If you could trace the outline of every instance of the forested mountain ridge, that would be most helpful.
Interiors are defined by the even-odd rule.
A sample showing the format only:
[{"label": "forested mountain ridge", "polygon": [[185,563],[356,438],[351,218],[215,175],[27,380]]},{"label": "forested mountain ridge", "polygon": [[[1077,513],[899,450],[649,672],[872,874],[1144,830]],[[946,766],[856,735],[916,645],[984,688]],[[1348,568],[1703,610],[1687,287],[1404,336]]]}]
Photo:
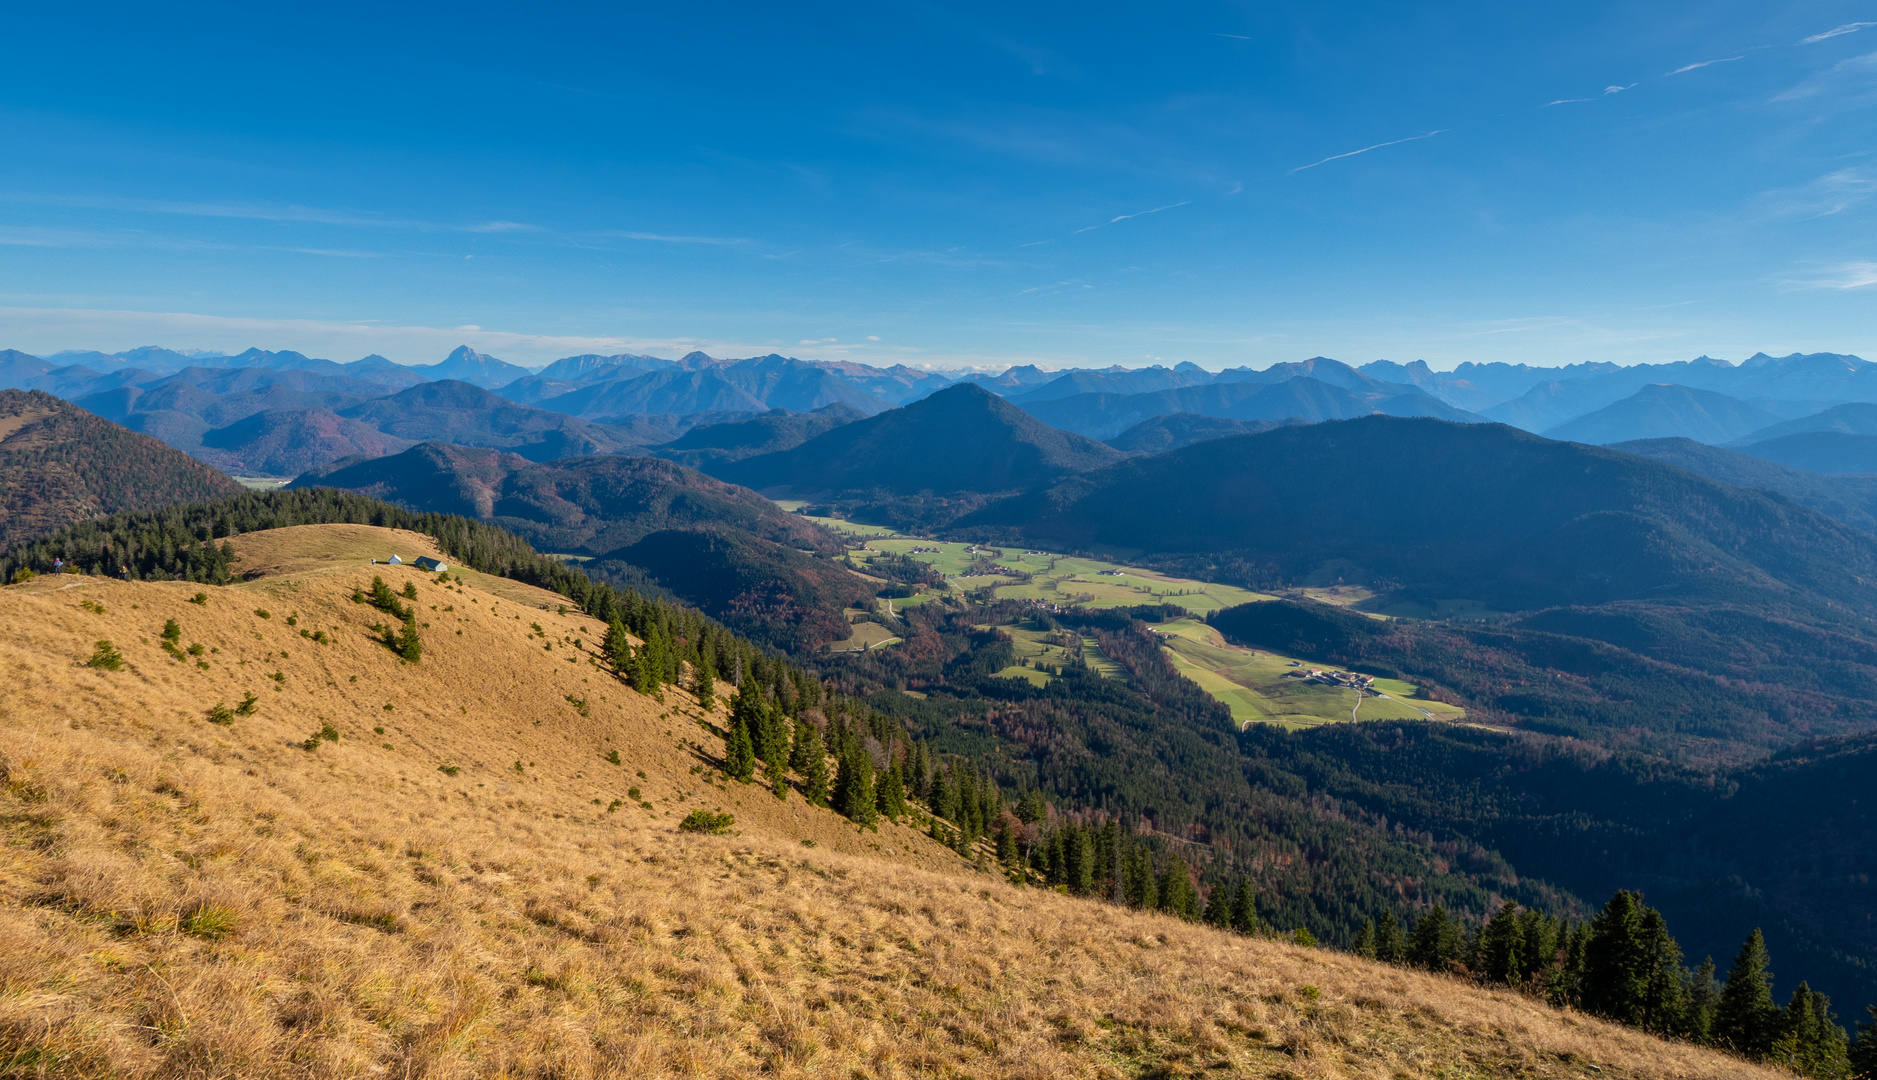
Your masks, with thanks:
[{"label": "forested mountain ridge", "polygon": [[1747,604],[1794,611],[1829,623],[1851,618],[1861,630],[1877,609],[1877,539],[1790,503],[1626,454],[1546,440],[1508,427],[1377,416],[1297,427],[1214,441],[1068,478],[1047,489],[1011,497],[957,521],[956,528],[1014,535],[1059,549],[1100,549],[1208,559],[1255,586],[1302,581],[1326,569],[1400,598],[1467,597],[1500,611],[1636,600]]},{"label": "forested mountain ridge", "polygon": [[680,598],[766,644],[792,650],[810,649],[847,635],[843,609],[867,601],[876,587],[832,559],[844,549],[841,540],[800,516],[785,513],[755,493],[659,458],[609,455],[563,458],[539,464],[499,451],[428,442],[392,457],[342,463],[300,476],[289,488],[338,488],[379,498],[416,511],[457,514],[509,529],[546,551],[594,557],[587,569],[603,579]]},{"label": "forested mountain ridge", "polygon": [[124,510],[152,510],[175,503],[239,493],[241,485],[212,467],[200,463],[146,435],[134,433],[42,391],[0,390],[0,550],[85,519]]},{"label": "forested mountain ridge", "polygon": [[1661,438],[1609,444],[1608,448],[1659,460],[1733,486],[1771,491],[1833,519],[1877,535],[1877,478],[1862,476],[1825,476],[1748,455],[1738,450],[1705,445],[1686,438]]},{"label": "forested mountain ridge", "polygon": [[1088,438],[1051,428],[1010,403],[970,384],[951,387],[913,404],[835,428],[794,448],[726,464],[717,470],[723,478],[757,489],[786,487],[803,496],[832,496],[863,500],[876,494],[887,499],[963,497],[970,506],[988,494],[1019,490],[1070,474],[1122,461],[1123,454]]}]

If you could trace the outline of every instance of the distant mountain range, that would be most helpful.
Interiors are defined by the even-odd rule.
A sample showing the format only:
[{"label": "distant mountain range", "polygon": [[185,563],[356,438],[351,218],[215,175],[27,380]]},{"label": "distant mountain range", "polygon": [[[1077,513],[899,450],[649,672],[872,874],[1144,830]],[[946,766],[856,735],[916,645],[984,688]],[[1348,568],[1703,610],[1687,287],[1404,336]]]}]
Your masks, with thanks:
[{"label": "distant mountain range", "polygon": [[146,435],[134,433],[44,392],[0,390],[0,548],[94,517],[126,510],[154,510],[175,504],[240,493],[243,488],[231,478]]},{"label": "distant mountain range", "polygon": [[[588,453],[649,453],[697,428],[763,417],[778,432],[794,429],[779,414],[817,414],[836,406],[863,417],[881,415],[951,386],[970,385],[1005,399],[1047,425],[1092,439],[1122,441],[1130,453],[1164,452],[1200,439],[1203,432],[1236,433],[1242,429],[1159,419],[1184,415],[1257,426],[1388,415],[1504,423],[1564,440],[1602,444],[1664,438],[1689,438],[1823,473],[1845,475],[1877,469],[1877,450],[1862,437],[1877,437],[1877,365],[1847,354],[1756,355],[1738,364],[1706,357],[1664,364],[1583,363],[1555,369],[1494,362],[1435,372],[1424,362],[1371,361],[1358,368],[1327,358],[1211,373],[1194,365],[1044,371],[1030,364],[991,374],[803,360],[777,354],[725,360],[696,351],[674,359],[632,353],[577,355],[532,370],[460,346],[437,364],[407,367],[374,355],[344,364],[292,352],[188,353],[149,346],[117,353],[70,352],[42,358],[11,350],[0,352],[0,386],[45,390],[217,465],[258,474],[290,475],[356,453],[392,452],[434,437],[518,451],[538,460]],[[760,439],[737,447],[690,445],[667,453],[709,470],[790,447]],[[480,399],[446,392],[409,416],[398,412],[411,398],[366,404],[444,382],[484,390]],[[1777,443],[1780,437],[1825,432],[1854,437],[1812,437]],[[553,421],[509,406],[572,419]]]},{"label": "distant mountain range", "polygon": [[1681,437],[1712,445],[1729,442],[1781,421],[1780,416],[1723,394],[1671,384],[1650,384],[1633,395],[1543,432],[1547,438],[1595,444],[1606,444],[1628,440]]}]

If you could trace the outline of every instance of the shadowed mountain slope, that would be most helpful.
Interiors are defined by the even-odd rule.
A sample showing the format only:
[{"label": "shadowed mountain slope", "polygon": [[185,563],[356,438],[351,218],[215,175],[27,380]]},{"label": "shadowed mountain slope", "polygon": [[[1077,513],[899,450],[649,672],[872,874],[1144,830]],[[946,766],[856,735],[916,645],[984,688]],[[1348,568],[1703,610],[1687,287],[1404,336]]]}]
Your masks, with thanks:
[{"label": "shadowed mountain slope", "polygon": [[1307,421],[1354,418],[1379,413],[1407,416],[1431,416],[1463,422],[1476,418],[1414,388],[1375,383],[1351,370],[1353,389],[1301,374],[1279,381],[1263,379],[1264,372],[1248,373],[1243,378],[1227,379],[1238,373],[1227,371],[1211,384],[1155,392],[1122,395],[1083,394],[1026,404],[1026,409],[1045,423],[1094,438],[1110,438],[1153,417],[1184,412],[1225,419],[1279,421],[1297,417]]},{"label": "shadowed mountain slope", "polygon": [[422,384],[389,396],[335,411],[391,435],[413,441],[439,441],[509,450],[536,462],[588,454],[615,452],[630,444],[601,426],[551,411],[516,404],[464,381],[443,381]]},{"label": "shadowed mountain slope", "polygon": [[1877,615],[1877,539],[1782,500],[1728,486],[1636,456],[1542,439],[1504,426],[1374,417],[1361,420],[1284,428],[1129,462],[988,507],[957,525],[1003,526],[1034,542],[1243,561],[1242,577],[1272,583],[1303,580],[1323,568],[1406,596],[1472,598],[1500,611],[1631,599],[1727,601],[1801,609],[1822,618]]},{"label": "shadowed mountain slope", "polygon": [[674,441],[651,448],[654,455],[708,472],[734,461],[793,448],[834,428],[863,418],[868,414],[843,403],[836,403],[804,414],[777,409],[752,419],[694,427]]},{"label": "shadowed mountain slope", "polygon": [[664,460],[649,457],[589,456],[534,463],[512,453],[432,442],[384,458],[341,463],[299,476],[290,488],[333,487],[365,494],[416,510],[454,514],[489,521],[520,534],[541,550],[596,555],[629,545],[650,532],[713,525],[745,531],[768,540],[840,553],[839,541],[799,516],[788,514],[752,492]]},{"label": "shadowed mountain slope", "polygon": [[1793,434],[1808,432],[1833,432],[1858,435],[1877,435],[1877,404],[1860,402],[1855,402],[1836,406],[1809,415],[1768,425],[1738,439],[1739,444],[1749,444]]},{"label": "shadowed mountain slope", "polygon": [[195,456],[228,472],[256,476],[290,477],[349,457],[376,457],[398,453],[415,444],[410,440],[387,434],[360,421],[344,417],[325,409],[289,409],[258,412],[227,426],[204,433]]},{"label": "shadowed mountain slope", "polygon": [[1734,445],[1738,452],[1790,467],[1824,475],[1877,474],[1877,435],[1857,434],[1834,430],[1815,430],[1797,432],[1772,438]]},{"label": "shadowed mountain slope", "polygon": [[148,436],[135,433],[41,391],[0,390],[0,549],[88,518],[126,510],[147,510],[241,492],[241,486],[224,474]]},{"label": "shadowed mountain slope", "polygon": [[1284,422],[1264,420],[1246,421],[1203,416],[1191,413],[1175,413],[1147,420],[1106,441],[1107,445],[1129,454],[1150,455],[1166,452],[1200,442],[1239,435],[1260,433],[1282,426]]},{"label": "shadowed mountain slope", "polygon": [[1684,438],[1641,440],[1611,444],[1608,448],[1673,464],[1722,483],[1771,491],[1846,524],[1877,535],[1877,477],[1845,476],[1831,478],[1758,458],[1737,451],[1706,445]]},{"label": "shadowed mountain slope", "polygon": [[1650,384],[1629,397],[1544,432],[1546,438],[1600,445],[1631,440],[1680,437],[1708,444],[1724,444],[1779,420],[1774,414],[1724,394],[1668,384]]},{"label": "shadowed mountain slope", "polygon": [[1049,427],[1008,402],[968,383],[948,388],[911,405],[829,431],[793,449],[738,461],[719,470],[725,478],[755,488],[785,486],[802,493],[878,490],[900,495],[1011,491],[1120,460],[1120,452],[1088,439]]},{"label": "shadowed mountain slope", "polygon": [[538,463],[493,450],[427,443],[390,457],[337,465],[298,477],[291,488],[334,487],[376,497],[414,510],[461,515],[493,523],[521,535],[540,550],[596,557],[586,568],[601,579],[678,597],[763,643],[796,652],[848,636],[843,609],[866,601],[879,585],[855,574],[831,557],[843,550],[839,537],[751,492],[667,461],[651,457],[589,456]]}]

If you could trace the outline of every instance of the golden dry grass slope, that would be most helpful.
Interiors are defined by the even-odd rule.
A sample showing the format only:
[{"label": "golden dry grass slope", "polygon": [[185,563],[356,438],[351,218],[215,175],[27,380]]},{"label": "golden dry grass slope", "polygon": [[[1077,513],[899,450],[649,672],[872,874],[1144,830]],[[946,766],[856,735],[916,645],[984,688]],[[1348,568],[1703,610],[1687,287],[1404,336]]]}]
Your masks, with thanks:
[{"label": "golden dry grass slope", "polygon": [[[430,553],[425,537],[335,525],[283,530],[238,539],[241,567],[263,575],[227,589],[52,576],[0,591],[7,691],[1,699],[0,1076],[190,1077],[1137,1076],[1568,1077],[1770,1077],[1762,1069],[1451,981],[1003,884],[901,826],[866,833],[825,811],[715,778],[694,700],[669,689],[662,704],[622,688],[591,661],[599,626],[535,589],[470,573],[459,589],[364,557]],[[382,616],[348,598],[377,572],[396,588],[415,581],[425,650],[419,664],[401,664],[366,628]],[[675,823],[697,806],[734,813],[738,835],[683,835]],[[117,672],[85,667],[99,640],[112,640],[127,662]],[[208,717],[253,693],[257,707],[223,726]],[[180,626],[179,660],[160,647],[167,619]]]}]

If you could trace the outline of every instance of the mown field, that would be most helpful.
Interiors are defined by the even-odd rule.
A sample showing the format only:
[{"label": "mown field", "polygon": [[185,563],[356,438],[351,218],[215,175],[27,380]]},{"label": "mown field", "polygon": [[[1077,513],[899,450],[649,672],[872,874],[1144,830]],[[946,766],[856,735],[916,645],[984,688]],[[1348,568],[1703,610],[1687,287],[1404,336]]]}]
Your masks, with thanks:
[{"label": "mown field", "polygon": [[[946,542],[900,536],[868,537],[866,550],[907,556],[928,564],[947,577],[954,588],[969,591],[991,586],[997,599],[1031,600],[1100,609],[1150,603],[1171,603],[1198,614],[1271,597],[1233,586],[1173,577],[1112,562],[1020,548]],[[970,573],[984,567],[986,561],[1014,572],[1010,574]]]},{"label": "mown field", "polygon": [[1316,666],[1283,655],[1227,645],[1215,629],[1198,619],[1183,619],[1157,625],[1155,629],[1168,636],[1164,642],[1177,670],[1227,706],[1239,724],[1273,723],[1294,729],[1341,722],[1404,719],[1459,720],[1465,710],[1436,701],[1413,699],[1414,685],[1397,680],[1376,678],[1374,688],[1379,694],[1358,696],[1355,690],[1297,678],[1294,674]]}]

